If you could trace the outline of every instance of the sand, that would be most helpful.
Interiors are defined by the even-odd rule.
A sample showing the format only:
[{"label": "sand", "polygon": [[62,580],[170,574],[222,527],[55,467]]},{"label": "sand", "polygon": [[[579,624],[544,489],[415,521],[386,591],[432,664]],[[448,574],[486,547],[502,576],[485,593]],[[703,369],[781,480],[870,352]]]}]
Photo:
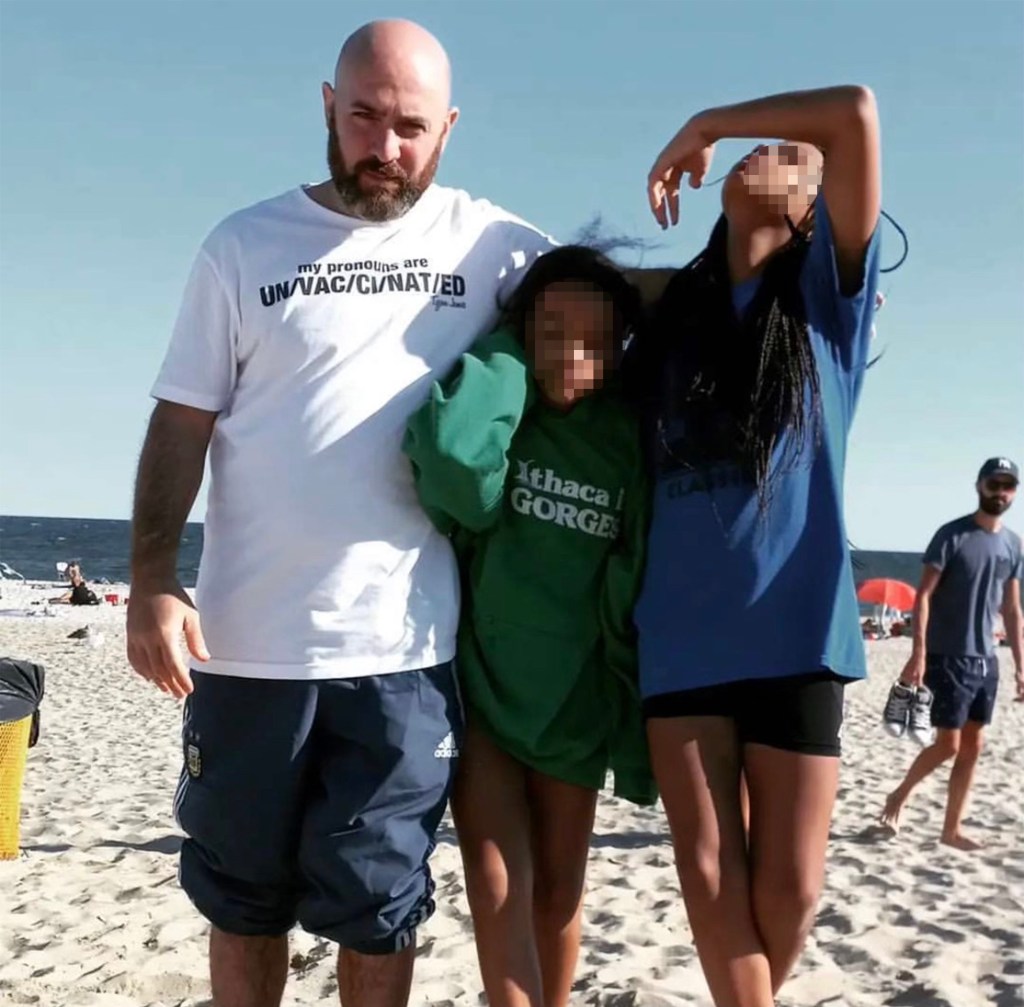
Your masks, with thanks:
[{"label": "sand", "polygon": [[[0,865],[0,1003],[49,1007],[210,1007],[204,923],[176,885],[176,853],[182,840],[170,810],[179,768],[179,706],[133,675],[124,657],[124,607],[106,605],[87,610],[65,608],[54,618],[0,618],[0,655],[32,659],[48,669],[42,740],[30,753],[23,794],[22,856]],[[965,827],[988,848],[971,854],[938,844],[947,773],[940,770],[914,795],[897,838],[886,838],[872,825],[885,794],[896,784],[917,750],[912,742],[887,738],[878,725],[885,694],[910,650],[905,640],[869,642],[870,681],[849,689],[844,761],[825,890],[814,932],[779,1004],[824,1007],[1009,1007],[1024,1002],[1024,704],[1013,703],[1010,652],[1001,649],[1002,689]],[[681,902],[663,813],[601,797],[593,843],[583,947],[574,1002],[587,1005],[668,1007],[709,1003]],[[457,848],[449,822],[444,823],[433,863],[440,910],[421,933],[413,1007],[467,1007],[483,1004]],[[337,1004],[331,945],[301,932],[294,935],[286,1004],[307,1007]],[[101,635],[84,642],[68,639],[69,632],[89,623]],[[0,608],[19,607],[31,593],[6,590]]]}]

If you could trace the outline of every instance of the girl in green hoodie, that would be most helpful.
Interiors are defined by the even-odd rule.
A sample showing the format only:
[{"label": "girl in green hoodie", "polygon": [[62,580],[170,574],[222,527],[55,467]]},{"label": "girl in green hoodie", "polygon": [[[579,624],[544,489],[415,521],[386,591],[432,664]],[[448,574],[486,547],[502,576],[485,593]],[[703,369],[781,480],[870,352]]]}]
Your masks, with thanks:
[{"label": "girl in green hoodie", "polygon": [[614,371],[624,342],[641,315],[639,294],[612,263],[590,248],[565,246],[538,258],[507,308],[502,328],[478,342],[411,420],[405,441],[422,503],[437,525],[451,535],[461,560],[463,596],[458,659],[468,723],[452,805],[462,853],[484,987],[492,1007],[554,1007],[568,1003],[579,946],[584,878],[597,794],[611,768],[617,794],[641,804],[655,801],[637,695],[632,610],[642,574],[648,500],[635,417],[621,399]]}]

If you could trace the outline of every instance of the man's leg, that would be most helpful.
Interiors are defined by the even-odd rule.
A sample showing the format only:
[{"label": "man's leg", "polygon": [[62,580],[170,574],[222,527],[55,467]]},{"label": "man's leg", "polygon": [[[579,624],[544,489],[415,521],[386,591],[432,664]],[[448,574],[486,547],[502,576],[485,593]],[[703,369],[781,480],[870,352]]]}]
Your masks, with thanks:
[{"label": "man's leg", "polygon": [[305,809],[298,860],[305,885],[296,916],[306,930],[339,943],[339,996],[343,1007],[406,1007],[410,992],[417,928],[434,913],[433,886],[428,864],[434,836],[445,808],[462,734],[462,721],[451,663],[436,668],[355,679],[319,681],[317,715],[313,733],[316,755],[312,771],[317,780]]},{"label": "man's leg", "polygon": [[973,780],[975,769],[982,750],[984,724],[969,720],[961,732],[959,749],[949,778],[947,805],[941,842],[963,850],[975,850],[980,848],[981,844],[963,835],[960,830],[967,799]]},{"label": "man's leg", "polygon": [[931,714],[936,733],[935,741],[918,754],[900,785],[888,795],[880,819],[881,823],[898,832],[900,814],[913,789],[944,762],[957,757],[960,745],[961,731],[968,718],[975,691],[964,677],[967,667],[962,658],[931,654],[927,656],[924,684],[933,694]]},{"label": "man's leg", "polygon": [[888,795],[880,819],[882,823],[895,831],[898,829],[900,814],[913,789],[944,762],[956,758],[960,747],[961,730],[938,728],[934,744],[920,751],[900,785]]},{"label": "man's leg", "polygon": [[276,937],[253,937],[230,934],[212,926],[209,949],[213,1006],[218,1007],[280,1007],[288,972],[288,945],[287,934]]},{"label": "man's leg", "polygon": [[175,800],[175,814],[188,837],[182,847],[180,877],[183,889],[201,913],[211,922],[210,969],[214,1007],[279,1007],[287,976],[287,934],[294,923],[298,893],[295,872],[297,834],[305,793],[308,731],[314,717],[315,697],[307,683],[239,678],[193,672],[194,691],[186,701],[183,725],[184,767]]},{"label": "man's leg", "polygon": [[339,949],[337,971],[339,996],[342,1007],[406,1007],[410,996],[416,945],[411,945],[395,954],[377,955],[366,955],[347,949]]},{"label": "man's leg", "polygon": [[981,844],[963,835],[960,830],[967,799],[973,780],[974,773],[983,745],[983,730],[991,721],[994,712],[999,680],[998,657],[993,656],[972,661],[970,683],[976,689],[962,733],[959,752],[950,777],[946,814],[942,836],[942,842],[963,850],[974,850],[980,848]]}]

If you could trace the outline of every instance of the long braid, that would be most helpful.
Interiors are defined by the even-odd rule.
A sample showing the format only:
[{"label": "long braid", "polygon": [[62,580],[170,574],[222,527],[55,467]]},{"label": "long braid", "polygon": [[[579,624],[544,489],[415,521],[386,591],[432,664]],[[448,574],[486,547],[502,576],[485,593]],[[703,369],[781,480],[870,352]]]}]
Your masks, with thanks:
[{"label": "long braid", "polygon": [[[655,314],[655,336],[661,348],[665,379],[659,413],[684,420],[684,435],[671,447],[674,458],[701,470],[723,461],[736,462],[756,487],[761,514],[770,507],[776,477],[798,464],[809,443],[816,447],[820,436],[820,381],[808,333],[799,277],[807,249],[807,239],[799,235],[770,259],[750,310],[741,324],[733,310],[726,252],[727,221],[721,217],[704,252],[674,277]],[[772,461],[781,442],[782,452]]]}]

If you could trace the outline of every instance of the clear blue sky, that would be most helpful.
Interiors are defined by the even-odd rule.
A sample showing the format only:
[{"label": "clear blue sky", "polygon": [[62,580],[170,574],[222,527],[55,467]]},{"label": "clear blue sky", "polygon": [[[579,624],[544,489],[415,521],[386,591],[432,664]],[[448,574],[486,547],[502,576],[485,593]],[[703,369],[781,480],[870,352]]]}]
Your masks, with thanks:
[{"label": "clear blue sky", "polygon": [[[976,467],[992,453],[1024,459],[1024,10],[1020,3],[848,2],[569,2],[250,2],[70,2],[2,0],[0,18],[0,514],[128,517],[135,462],[151,405],[147,392],[160,363],[190,261],[205,233],[231,210],[325,175],[320,90],[346,34],[366,20],[382,15],[415,17],[436,33],[450,51],[461,115],[438,180],[490,198],[564,239],[599,211],[611,227],[661,244],[646,254],[646,263],[681,263],[702,246],[717,210],[719,189],[684,195],[682,226],[664,237],[646,209],[644,179],[654,155],[686,117],[704,107],[787,89],[851,82],[870,84],[879,99],[884,131],[884,205],[910,233],[908,264],[882,284],[890,299],[878,320],[883,359],[869,376],[853,435],[847,489],[850,536],[862,548],[920,549],[938,524],[973,508]],[[896,259],[900,240],[887,230],[884,263]],[[743,145],[721,149],[716,167],[726,167]]]}]

